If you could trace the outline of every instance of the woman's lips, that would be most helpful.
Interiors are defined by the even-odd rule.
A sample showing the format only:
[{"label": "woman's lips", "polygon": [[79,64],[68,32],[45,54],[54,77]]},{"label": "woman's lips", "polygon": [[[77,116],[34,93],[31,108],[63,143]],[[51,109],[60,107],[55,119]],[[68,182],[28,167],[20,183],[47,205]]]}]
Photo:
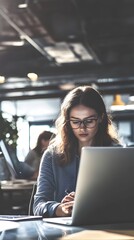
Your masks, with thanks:
[{"label": "woman's lips", "polygon": [[80,137],[87,137],[89,135],[87,134],[79,134]]}]

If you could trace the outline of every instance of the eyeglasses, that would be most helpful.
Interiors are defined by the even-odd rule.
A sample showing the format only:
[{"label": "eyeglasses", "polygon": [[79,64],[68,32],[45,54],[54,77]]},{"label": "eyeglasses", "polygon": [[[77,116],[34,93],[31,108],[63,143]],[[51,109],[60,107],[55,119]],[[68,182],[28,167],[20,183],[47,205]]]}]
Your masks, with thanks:
[{"label": "eyeglasses", "polygon": [[90,129],[95,127],[98,119],[98,117],[94,118],[96,117],[92,118],[86,118],[82,120],[73,119],[75,120],[71,119],[69,120],[72,128],[75,129],[76,129],[80,128],[83,123],[84,128],[90,128]]}]

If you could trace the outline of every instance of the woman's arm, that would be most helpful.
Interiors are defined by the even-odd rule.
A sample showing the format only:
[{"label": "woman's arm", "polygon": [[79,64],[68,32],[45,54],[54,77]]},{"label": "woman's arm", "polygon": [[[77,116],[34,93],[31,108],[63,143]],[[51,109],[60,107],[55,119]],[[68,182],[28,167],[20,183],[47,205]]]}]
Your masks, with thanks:
[{"label": "woman's arm", "polygon": [[37,181],[37,189],[36,193],[34,197],[34,202],[33,209],[34,215],[41,215],[47,217],[51,217],[55,215],[55,210],[60,203],[56,202],[54,199],[54,195],[56,183],[55,182],[52,164],[52,153],[48,151],[45,151],[44,155],[42,157],[39,171],[39,175]]},{"label": "woman's arm", "polygon": [[77,173],[76,166],[77,159],[75,159],[69,164],[63,167],[58,164],[57,163],[59,157],[49,150],[46,150],[43,156],[42,157],[39,171],[39,175],[37,181],[37,191],[34,198],[34,202],[33,211],[35,215],[41,215],[45,217],[62,216],[66,216],[70,215],[71,211],[70,210],[73,204],[74,200],[74,195],[66,194],[65,191],[67,188],[71,192],[75,190]]}]

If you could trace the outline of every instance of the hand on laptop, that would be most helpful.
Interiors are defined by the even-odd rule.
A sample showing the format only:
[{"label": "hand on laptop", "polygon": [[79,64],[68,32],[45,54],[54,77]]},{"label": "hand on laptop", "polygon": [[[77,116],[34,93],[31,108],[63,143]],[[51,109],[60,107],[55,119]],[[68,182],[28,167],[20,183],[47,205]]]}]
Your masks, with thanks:
[{"label": "hand on laptop", "polygon": [[72,192],[68,193],[62,200],[61,203],[70,202],[70,201],[74,201],[75,193],[76,192]]},{"label": "hand on laptop", "polygon": [[74,202],[75,192],[71,192],[69,193],[62,199],[61,204],[57,207],[56,212],[56,216],[71,216],[72,212],[72,210]]},{"label": "hand on laptop", "polygon": [[73,208],[74,201],[67,201],[69,202],[65,201],[67,202],[61,203],[56,209],[56,213],[55,211],[56,215],[56,216],[61,217],[67,216],[71,216],[72,212],[72,208]]}]

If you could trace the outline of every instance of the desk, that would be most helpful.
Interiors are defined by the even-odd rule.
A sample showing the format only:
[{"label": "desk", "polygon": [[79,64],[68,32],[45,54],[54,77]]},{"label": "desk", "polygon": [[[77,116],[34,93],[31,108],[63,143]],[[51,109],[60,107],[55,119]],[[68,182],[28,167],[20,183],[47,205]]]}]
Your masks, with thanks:
[{"label": "desk", "polygon": [[2,213],[3,214],[27,214],[28,212],[28,208],[32,191],[33,187],[33,186],[35,183],[35,181],[32,181],[20,179],[15,179],[17,180],[9,181],[1,181],[1,201],[3,206]]},{"label": "desk", "polygon": [[[115,240],[122,239],[120,240],[129,239],[134,239],[134,223],[130,224],[107,225],[96,226],[74,227],[65,226],[54,224],[47,223],[43,220],[35,220],[33,221],[28,221],[18,222],[19,225],[17,229],[5,231],[3,234],[3,238],[0,239],[8,240],[6,239],[15,240],[13,239],[22,240],[46,240],[67,239],[65,238],[69,239],[86,240],[84,239],[93,240],[99,239],[108,240]],[[98,229],[102,234],[101,238],[98,238],[90,237],[96,234],[97,237]],[[82,238],[82,233],[85,232],[85,238]],[[111,237],[104,237],[106,236],[110,236],[110,232],[111,234],[112,232]],[[122,237],[119,236],[121,235]]]},{"label": "desk", "polygon": [[12,190],[10,191],[15,190],[30,190],[34,187],[33,186],[36,182],[37,181],[33,181],[22,179],[17,179],[15,180],[4,180],[0,182],[1,186],[1,190],[5,190],[9,191]]}]

